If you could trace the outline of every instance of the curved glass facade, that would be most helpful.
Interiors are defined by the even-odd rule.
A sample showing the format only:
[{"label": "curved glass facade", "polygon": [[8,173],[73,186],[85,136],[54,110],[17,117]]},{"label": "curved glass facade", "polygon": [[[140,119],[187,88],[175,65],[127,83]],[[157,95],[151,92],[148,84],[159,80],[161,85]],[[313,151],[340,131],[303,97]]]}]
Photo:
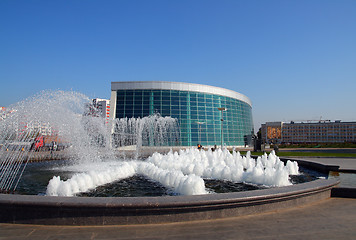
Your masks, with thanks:
[{"label": "curved glass facade", "polygon": [[[221,125],[223,130],[223,144],[227,146],[242,146],[250,143],[253,132],[252,109],[249,104],[241,100],[225,96],[192,91],[149,89],[127,89],[125,90],[115,90],[116,94],[116,107],[115,118],[132,117],[143,117],[158,113],[164,116],[170,116],[178,119],[180,130],[180,145],[185,146],[195,146],[199,143],[204,146],[211,145],[221,145]],[[226,111],[221,111],[217,108],[226,108]],[[224,121],[220,121],[223,116]]]}]

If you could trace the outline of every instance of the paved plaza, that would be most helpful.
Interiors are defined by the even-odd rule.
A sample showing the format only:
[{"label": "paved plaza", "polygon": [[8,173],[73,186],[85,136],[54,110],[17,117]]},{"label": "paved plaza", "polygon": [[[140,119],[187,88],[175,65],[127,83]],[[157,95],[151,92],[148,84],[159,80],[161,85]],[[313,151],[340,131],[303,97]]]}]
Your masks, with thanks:
[{"label": "paved plaza", "polygon": [[[13,224],[0,224],[0,240],[5,239],[117,239],[233,239],[349,239],[355,239],[356,233],[356,199],[352,198],[330,198],[328,199],[297,207],[260,214],[217,220],[162,224],[130,225],[98,226],[48,226]],[[356,170],[356,159],[323,158],[311,159],[303,159],[304,160],[312,161],[329,165],[337,165],[343,168]]]}]

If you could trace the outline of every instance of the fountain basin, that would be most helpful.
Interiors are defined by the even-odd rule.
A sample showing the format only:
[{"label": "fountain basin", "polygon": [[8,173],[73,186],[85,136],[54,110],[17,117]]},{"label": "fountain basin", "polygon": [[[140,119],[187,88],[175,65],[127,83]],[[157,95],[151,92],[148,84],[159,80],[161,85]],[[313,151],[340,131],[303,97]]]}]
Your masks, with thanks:
[{"label": "fountain basin", "polygon": [[331,189],[339,183],[336,179],[320,179],[315,181],[283,187],[241,192],[186,196],[140,197],[117,198],[113,197],[97,197],[93,198],[83,197],[64,197],[42,196],[0,194],[0,222],[4,223],[58,225],[111,225],[150,224],[203,220],[234,217],[271,211],[297,206],[329,198],[331,193]]}]

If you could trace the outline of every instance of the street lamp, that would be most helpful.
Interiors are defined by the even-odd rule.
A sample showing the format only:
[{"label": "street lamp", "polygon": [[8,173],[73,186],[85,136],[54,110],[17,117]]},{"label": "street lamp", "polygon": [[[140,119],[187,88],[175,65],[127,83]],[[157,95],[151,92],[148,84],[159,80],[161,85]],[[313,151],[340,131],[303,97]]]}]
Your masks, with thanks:
[{"label": "street lamp", "polygon": [[195,122],[198,124],[199,132],[198,131],[199,135],[199,140],[198,138],[199,141],[200,146],[201,144],[201,125],[206,123],[204,122]]},{"label": "street lamp", "polygon": [[223,120],[224,122],[223,115],[223,111],[225,111],[228,109],[224,107],[219,107],[218,110],[221,111],[221,150],[223,147]]}]

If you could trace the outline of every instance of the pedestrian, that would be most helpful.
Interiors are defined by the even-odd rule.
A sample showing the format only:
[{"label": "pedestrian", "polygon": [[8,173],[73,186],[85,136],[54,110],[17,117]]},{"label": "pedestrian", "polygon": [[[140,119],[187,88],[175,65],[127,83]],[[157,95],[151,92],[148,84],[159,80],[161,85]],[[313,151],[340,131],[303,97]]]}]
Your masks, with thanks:
[{"label": "pedestrian", "polygon": [[58,147],[57,143],[54,141],[53,147],[53,151],[57,151],[57,147]]}]

